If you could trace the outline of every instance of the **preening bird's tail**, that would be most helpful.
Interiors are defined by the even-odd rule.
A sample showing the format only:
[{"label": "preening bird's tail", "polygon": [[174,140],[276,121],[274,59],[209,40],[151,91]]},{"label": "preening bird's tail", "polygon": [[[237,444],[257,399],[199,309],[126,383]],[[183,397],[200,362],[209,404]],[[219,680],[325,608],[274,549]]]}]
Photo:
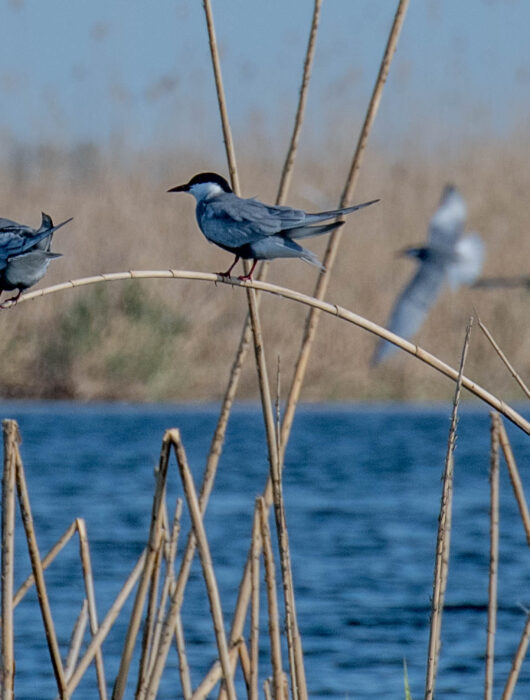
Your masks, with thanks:
[{"label": "preening bird's tail", "polygon": [[281,233],[284,237],[293,240],[325,234],[343,225],[344,222],[340,221],[322,225],[305,226],[287,230]]},{"label": "preening bird's tail", "polygon": [[54,232],[68,223],[73,220],[73,216],[64,221],[56,225],[53,224],[52,218],[48,215],[42,211],[42,219],[40,228],[38,231],[38,233],[46,231],[49,234]]},{"label": "preening bird's tail", "polygon": [[43,212],[42,213],[42,219],[40,228],[34,234],[31,239],[36,248],[46,251],[50,250],[53,235],[56,230],[73,220],[73,217],[70,218],[54,226],[53,222],[50,216]]}]

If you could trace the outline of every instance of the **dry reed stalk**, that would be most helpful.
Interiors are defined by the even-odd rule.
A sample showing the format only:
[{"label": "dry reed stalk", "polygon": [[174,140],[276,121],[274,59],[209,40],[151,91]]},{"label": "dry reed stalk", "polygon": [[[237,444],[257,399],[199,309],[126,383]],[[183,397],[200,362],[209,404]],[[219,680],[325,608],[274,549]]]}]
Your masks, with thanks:
[{"label": "dry reed stalk", "polygon": [[153,664],[157,653],[160,640],[160,634],[166,609],[167,601],[170,594],[171,588],[174,583],[174,565],[176,556],[178,539],[180,532],[180,525],[182,510],[182,499],[177,499],[169,543],[166,554],[166,567],[158,611],[154,630],[149,662],[149,666],[147,672],[147,678],[151,673]]},{"label": "dry reed stalk", "polygon": [[104,619],[100,625],[98,631],[89,644],[83,656],[76,667],[71,677],[68,681],[68,693],[71,695],[74,691],[105,639],[138,579],[145,565],[147,550],[144,550],[138,560],[131,573],[123,585],[114,602]]},{"label": "dry reed stalk", "polygon": [[[247,298],[250,322],[254,343],[255,358],[262,409],[265,426],[269,460],[272,471],[278,455],[267,368],[261,324],[258,309],[256,294],[253,288],[249,287],[247,291]],[[211,6],[209,0],[203,0],[208,31],[212,64],[214,69],[216,89],[217,94],[227,158],[234,192],[239,196],[240,192],[235,157],[224,93]],[[245,261],[245,271],[247,274],[249,267]]]},{"label": "dry reed stalk", "polygon": [[45,584],[43,568],[38,548],[24,470],[18,447],[15,442],[14,448],[16,457],[16,480],[19,504],[27,541],[28,549],[33,573],[50,656],[59,694],[61,700],[66,700],[68,696],[67,685],[51,612]]},{"label": "dry reed stalk", "polygon": [[[171,643],[172,638],[175,631],[175,626],[182,603],[184,588],[187,577],[187,571],[186,575],[179,575],[174,590],[171,595],[169,607],[160,631],[160,639],[157,650],[156,656],[152,664],[148,686],[145,698],[152,698],[156,697],[159,683],[164,668]],[[172,437],[170,438],[173,442],[176,436],[180,439],[178,431],[170,431]],[[193,556],[193,551],[191,551],[189,560],[186,565],[191,568],[191,560]],[[194,527],[193,548],[194,548],[197,540],[196,533]],[[185,556],[190,551],[187,545]],[[200,514],[199,502],[197,502],[197,506]],[[177,451],[177,462],[180,454]],[[189,545],[192,539],[188,539],[188,544]],[[181,574],[183,570],[181,566]]]},{"label": "dry reed stalk", "polygon": [[[229,383],[225,393],[217,425],[212,439],[202,483],[199,499],[199,505],[202,515],[204,515],[213,486],[221,452],[229,416],[233,403],[242,366],[251,339],[250,324],[244,330],[236,357],[231,370]],[[182,604],[184,592],[189,576],[196,547],[196,540],[192,529],[189,534],[184,552],[181,559],[181,563],[175,586],[171,595],[170,610],[168,614],[168,619],[177,619]]]},{"label": "dry reed stalk", "polygon": [[271,652],[271,659],[273,671],[273,697],[277,700],[283,700],[283,677],[279,619],[279,613],[277,601],[275,568],[270,531],[267,518],[268,514],[268,508],[263,497],[258,498],[259,506],[259,511],[265,570],[265,576],[267,591],[269,623],[269,629]]},{"label": "dry reed stalk", "polygon": [[[79,539],[81,561],[87,602],[91,633],[93,637],[98,632],[98,624],[93,577],[88,539],[87,534],[85,521],[81,518],[77,518],[76,523]],[[96,652],[95,662],[100,698],[106,700],[107,696],[103,657],[100,649]]]},{"label": "dry reed stalk", "polygon": [[280,358],[278,357],[276,402],[276,421],[278,456],[276,463],[277,469],[271,472],[272,491],[281,568],[284,597],[286,631],[293,700],[307,700],[307,690],[301,638],[299,632],[297,621],[292,571],[289,548],[289,543],[284,504],[282,479],[281,460],[279,452],[281,423],[280,408]]},{"label": "dry reed stalk", "polygon": [[[184,279],[228,284],[236,288],[243,287],[251,287],[256,290],[263,291],[315,308],[370,332],[379,337],[389,341],[453,381],[458,380],[458,371],[419,346],[406,340],[371,321],[339,305],[324,301],[291,289],[256,280],[244,282],[231,278],[227,280],[216,274],[181,270],[166,270],[152,271],[144,270],[113,273],[102,273],[98,275],[70,281],[38,290],[22,296],[18,303],[34,299],[68,289],[104,282],[134,279]],[[526,433],[530,435],[530,423],[510,406],[464,375],[462,379],[463,387],[503,415]]]},{"label": "dry reed stalk", "polygon": [[[249,310],[244,325],[235,359],[232,366],[219,417],[209,453],[200,494],[200,510],[204,514],[213,484],[223,444],[229,417],[237,389],[242,368],[253,333],[257,368],[266,425],[269,448],[269,456],[274,446],[271,435],[270,396],[267,402],[268,385],[258,315],[258,296],[248,293]],[[294,165],[305,108],[317,33],[321,0],[315,0],[315,5],[306,55],[297,111],[292,135],[280,182],[276,204],[281,204],[288,191],[290,174]],[[204,5],[206,16],[211,52],[228,162],[234,191],[239,192],[236,163],[222,82],[220,66],[210,3],[205,0]],[[190,532],[178,579],[172,604],[174,619],[181,605],[183,593],[189,574],[196,544]],[[266,267],[262,266],[259,273],[260,278],[266,276]]]},{"label": "dry reed stalk", "polygon": [[[249,314],[247,315],[234,361],[230,372],[228,384],[223,399],[220,413],[210,448],[200,497],[201,509],[204,513],[221,453],[229,417],[237,389],[241,371],[251,340],[251,327]],[[279,205],[283,204],[288,192],[291,172],[294,166],[307,99],[307,95],[314,56],[321,4],[321,0],[315,0],[314,10],[307,49],[304,64],[303,74],[295,120],[286,158],[283,167],[276,202]],[[266,271],[266,265],[262,265],[257,278],[263,281]],[[188,554],[189,542],[185,550]]]},{"label": "dry reed stalk", "polygon": [[244,638],[240,638],[236,644],[240,664],[246,686],[248,694],[250,686],[251,670],[251,665],[249,651],[246,643]]},{"label": "dry reed stalk", "polygon": [[265,679],[263,687],[265,699],[268,700],[273,700],[273,696],[271,691],[272,679],[270,678],[266,678],[268,679]]},{"label": "dry reed stalk", "polygon": [[223,135],[229,170],[230,178],[233,190],[237,193],[239,192],[239,183],[235,153],[226,104],[220,63],[213,18],[210,0],[203,0],[203,4],[208,34],[210,49],[210,53],[214,75]]},{"label": "dry reed stalk", "polygon": [[488,596],[488,610],[487,637],[485,657],[485,685],[484,696],[485,700],[492,700],[493,692],[494,662],[494,651],[496,627],[499,545],[499,443],[500,421],[499,415],[491,412],[491,448],[490,471],[490,558]]},{"label": "dry reed stalk", "polygon": [[[247,314],[223,399],[221,409],[208,456],[206,469],[201,490],[201,508],[204,513],[212,486],[221,453],[229,417],[238,386],[242,367],[250,345],[252,331],[249,314]],[[291,173],[294,165],[307,99],[307,95],[314,56],[321,4],[321,0],[315,0],[313,16],[305,59],[301,86],[299,93],[299,100],[291,138],[283,168],[276,200],[277,205],[283,204],[288,192]],[[193,540],[188,540],[182,566],[193,557],[194,545]],[[261,265],[258,274],[258,279],[265,280],[267,269],[266,263]],[[186,571],[181,569],[179,577],[183,574],[184,586],[189,574],[189,564]],[[259,295],[256,302],[259,306]]]},{"label": "dry reed stalk", "polygon": [[171,437],[176,456],[183,487],[195,535],[209,600],[215,635],[218,648],[220,662],[223,670],[225,687],[229,700],[235,700],[236,696],[233,676],[230,666],[228,654],[228,648],[219,594],[208,542],[190,469],[188,465],[187,458],[178,430],[171,430]]},{"label": "dry reed stalk", "polygon": [[501,420],[499,426],[499,436],[500,442],[508,469],[510,479],[514,493],[519,509],[528,544],[530,547],[530,517],[520,475],[503,422]]},{"label": "dry reed stalk", "polygon": [[487,328],[477,316],[478,320],[479,326],[490,343],[515,380],[517,382],[527,398],[530,398],[530,390],[509,361]]},{"label": "dry reed stalk", "polygon": [[17,422],[11,420],[3,420],[4,458],[2,486],[2,537],[1,570],[2,620],[1,653],[0,684],[2,700],[11,700],[14,696],[14,676],[15,672],[13,612],[14,552],[15,510],[16,454],[16,446],[20,439]]},{"label": "dry reed stalk", "polygon": [[259,501],[257,500],[254,512],[252,536],[251,549],[251,603],[250,634],[250,669],[249,700],[258,700],[259,656],[259,633],[260,591],[260,554],[262,545],[261,540],[261,530],[259,510]]},{"label": "dry reed stalk", "polygon": [[[42,566],[44,571],[52,563],[55,558],[76,532],[77,530],[76,523],[74,520],[71,524],[42,560]],[[24,596],[34,583],[34,579],[33,574],[30,574],[18,589],[13,599],[13,606],[16,607]]]},{"label": "dry reed stalk", "polygon": [[65,676],[67,681],[71,677],[79,655],[85,632],[88,621],[88,602],[86,598],[83,601],[80,612],[74,626],[67,658],[65,662]]},{"label": "dry reed stalk", "polygon": [[276,200],[276,204],[282,204],[287,196],[291,181],[291,177],[298,148],[301,129],[307,101],[307,97],[316,44],[322,0],[315,0],[313,9],[313,13],[303,68],[302,81],[299,93],[299,98],[292,135],[282,170],[279,187]]},{"label": "dry reed stalk", "polygon": [[[234,361],[232,365],[226,390],[224,394],[218,421],[216,426],[208,456],[200,494],[201,513],[205,512],[213,484],[225,437],[228,421],[235,397],[244,361],[249,348],[252,335],[251,312],[246,317]],[[299,138],[307,101],[307,95],[314,56],[321,4],[321,0],[315,0],[313,15],[305,59],[297,109],[292,133],[280,180],[276,204],[283,204],[289,190],[290,178],[298,148]],[[178,578],[177,589],[180,600],[176,609],[180,608],[182,595],[188,578],[195,547],[194,534],[190,533]],[[258,279],[265,280],[267,272],[267,263],[261,265],[258,274]],[[256,294],[256,310],[259,305],[259,298]],[[230,163],[230,152],[227,148],[227,156]]]},{"label": "dry reed stalk", "polygon": [[[340,201],[339,207],[344,207],[349,203],[357,181],[367,143],[379,106],[384,86],[388,75],[408,6],[408,0],[400,0],[396,10],[393,22],[376,81]],[[304,333],[287,401],[282,428],[281,455],[283,460],[303,382],[317,327],[320,314],[317,308],[313,307],[307,315]],[[314,292],[314,298],[324,299],[343,231],[339,227],[330,235],[323,261],[324,269],[319,275]]]},{"label": "dry reed stalk", "polygon": [[[237,659],[237,643],[242,634],[246,618],[246,614],[251,594],[250,574],[251,562],[250,556],[247,559],[242,579],[238,591],[238,596],[232,621],[230,636],[230,655],[231,663],[234,664]],[[194,692],[193,696],[193,700],[202,700],[207,697],[217,683],[221,675],[222,671],[220,664],[216,660],[208,672]]]},{"label": "dry reed stalk", "polygon": [[179,671],[181,682],[181,688],[184,700],[190,700],[192,697],[192,687],[190,674],[186,651],[184,635],[180,612],[177,616],[175,624],[175,634],[178,658],[179,662]]},{"label": "dry reed stalk", "polygon": [[511,700],[519,675],[520,670],[527,651],[530,637],[530,614],[527,613],[526,621],[520,641],[514,657],[509,675],[503,693],[501,700]]},{"label": "dry reed stalk", "polygon": [[165,541],[161,531],[151,574],[147,611],[143,629],[141,653],[135,697],[141,698],[147,686],[148,678],[149,659],[152,647],[153,637],[156,618],[156,608],[158,595],[160,574],[160,568]]},{"label": "dry reed stalk", "polygon": [[115,681],[112,698],[116,700],[121,700],[125,694],[128,673],[133,652],[142,617],[145,600],[147,595],[153,569],[162,537],[162,527],[161,523],[164,503],[170,450],[170,434],[167,430],[163,438],[156,477],[156,484],[152,508],[150,528],[145,565],[137,590],[126,636],[118,674]]},{"label": "dry reed stalk", "polygon": [[440,647],[443,607],[448,575],[452,513],[454,470],[454,455],[463,373],[468,350],[473,318],[470,318],[466,330],[454,398],[443,477],[443,483],[438,526],[435,560],[432,601],[425,688],[425,700],[431,700],[434,696],[434,692]]}]

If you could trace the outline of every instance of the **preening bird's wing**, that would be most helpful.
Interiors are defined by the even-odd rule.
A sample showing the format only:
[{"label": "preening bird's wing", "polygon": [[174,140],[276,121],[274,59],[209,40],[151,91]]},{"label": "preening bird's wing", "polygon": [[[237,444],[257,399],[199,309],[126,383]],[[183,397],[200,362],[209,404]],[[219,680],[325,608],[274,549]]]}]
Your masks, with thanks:
[{"label": "preening bird's wing", "polygon": [[454,185],[447,185],[444,190],[440,204],[430,221],[429,226],[429,242],[431,247],[436,248],[453,249],[458,239],[463,232],[467,214],[467,207],[462,197]]},{"label": "preening bird's wing", "polygon": [[50,235],[47,230],[37,232],[33,229],[29,227],[21,225],[6,219],[0,219],[0,269],[4,268],[9,257],[15,256],[24,253],[34,247],[43,239]]},{"label": "preening bird's wing", "polygon": [[0,217],[0,232],[4,230],[9,230],[26,231],[29,235],[35,230],[30,227],[21,224],[9,219]]},{"label": "preening bird's wing", "polygon": [[[410,338],[415,335],[423,323],[430,309],[438,297],[444,281],[445,271],[443,266],[437,265],[427,260],[421,263],[416,273],[400,294],[395,303],[387,326],[388,330],[406,339]],[[373,364],[377,364],[394,352],[397,348],[387,340],[379,339],[372,361]]]}]

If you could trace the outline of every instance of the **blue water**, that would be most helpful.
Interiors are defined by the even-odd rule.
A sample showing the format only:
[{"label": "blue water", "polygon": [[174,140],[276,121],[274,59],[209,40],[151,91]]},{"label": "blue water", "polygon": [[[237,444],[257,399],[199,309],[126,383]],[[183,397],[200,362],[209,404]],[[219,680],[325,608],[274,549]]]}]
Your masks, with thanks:
[{"label": "blue water", "polygon": [[[403,658],[407,663],[413,698],[423,696],[434,553],[441,483],[451,407],[356,407],[303,406],[297,415],[286,459],[284,487],[299,623],[304,647],[309,691],[311,698],[403,698]],[[204,407],[1,403],[0,417],[18,419],[23,439],[22,451],[40,550],[46,552],[76,516],[86,519],[93,563],[98,614],[102,620],[147,541],[153,489],[153,473],[165,428],[179,427],[196,482],[200,481],[217,414],[216,407]],[[487,411],[463,407],[455,457],[453,537],[437,690],[437,698],[478,698],[483,694],[489,550],[489,419]],[[247,553],[255,498],[262,490],[267,476],[262,419],[257,407],[241,406],[234,411],[205,523],[228,627]],[[520,606],[530,607],[528,549],[505,467],[501,464],[500,554],[498,629],[496,640],[495,695],[500,697],[526,617]],[[19,700],[55,697],[55,687],[35,595],[32,590],[15,610],[16,696]],[[46,572],[46,581],[63,657],[84,595],[75,538]],[[216,650],[200,568],[196,561],[185,596],[183,618],[193,685],[197,685],[216,656]],[[109,687],[117,671],[130,604],[125,607],[103,647]],[[530,439],[508,423],[507,427],[524,484],[529,492]],[[180,698],[176,654],[172,648],[158,698]],[[21,522],[16,523],[16,585],[30,572]],[[95,672],[91,666],[74,697],[88,700],[96,697]],[[520,700],[530,697],[530,667],[525,664],[514,697]],[[167,488],[170,507],[181,492],[177,470],[173,463]],[[261,630],[263,651],[261,681],[271,672],[267,664],[267,629],[264,617]],[[137,673],[133,662],[128,697],[133,697]],[[239,697],[246,696],[239,675]]]}]

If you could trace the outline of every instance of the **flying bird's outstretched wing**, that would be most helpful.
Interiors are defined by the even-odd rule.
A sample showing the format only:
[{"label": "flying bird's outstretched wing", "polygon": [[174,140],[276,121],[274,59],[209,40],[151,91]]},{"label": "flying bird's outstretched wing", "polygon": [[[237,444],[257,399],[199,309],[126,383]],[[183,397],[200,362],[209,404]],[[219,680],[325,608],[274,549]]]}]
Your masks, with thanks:
[{"label": "flying bird's outstretched wing", "polygon": [[429,245],[434,248],[453,249],[464,230],[467,214],[467,207],[462,197],[454,185],[446,185],[438,208],[432,217],[429,223]]},{"label": "flying bird's outstretched wing", "polygon": [[[395,302],[387,327],[389,331],[406,339],[410,338],[418,331],[430,309],[438,297],[444,281],[445,269],[432,261],[426,260],[420,264],[414,276],[403,290]],[[376,365],[396,351],[397,347],[388,341],[379,338],[372,360],[372,364]]]},{"label": "flying bird's outstretched wing", "polygon": [[455,252],[456,252],[455,260],[448,265],[447,270],[447,276],[449,284],[453,290],[462,285],[472,285],[478,278],[482,270],[485,254],[485,248],[483,238],[477,233],[470,233],[458,240],[456,246]]}]

